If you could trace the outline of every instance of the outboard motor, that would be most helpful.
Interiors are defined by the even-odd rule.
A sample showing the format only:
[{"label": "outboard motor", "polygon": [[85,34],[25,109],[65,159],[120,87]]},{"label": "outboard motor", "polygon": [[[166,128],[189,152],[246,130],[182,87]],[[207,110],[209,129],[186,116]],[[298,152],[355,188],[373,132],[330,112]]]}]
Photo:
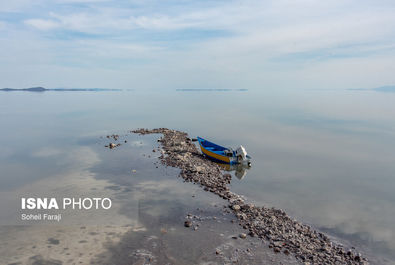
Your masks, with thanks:
[{"label": "outboard motor", "polygon": [[247,160],[247,153],[244,147],[240,145],[236,150],[236,155],[240,163],[243,161]]}]

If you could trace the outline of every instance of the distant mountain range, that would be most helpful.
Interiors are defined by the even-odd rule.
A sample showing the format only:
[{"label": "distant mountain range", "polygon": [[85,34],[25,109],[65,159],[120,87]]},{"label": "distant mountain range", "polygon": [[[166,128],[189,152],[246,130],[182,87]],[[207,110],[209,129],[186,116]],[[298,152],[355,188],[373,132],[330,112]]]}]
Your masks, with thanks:
[{"label": "distant mountain range", "polygon": [[395,92],[395,86],[381,86],[383,87],[379,87],[372,90],[383,92]]},{"label": "distant mountain range", "polygon": [[370,89],[359,88],[361,89],[355,88],[357,89],[347,89],[350,90],[365,91],[369,91],[386,92],[391,92],[389,93],[395,92],[395,86],[381,86],[383,87],[379,87]]},{"label": "distant mountain range", "polygon": [[181,89],[176,89],[176,91],[191,92],[209,92],[215,91],[215,92],[219,91],[223,92],[234,91],[248,91],[248,89],[218,89],[212,88],[214,89],[200,88],[194,88],[190,89],[185,88]]},{"label": "distant mountain range", "polygon": [[75,91],[122,91],[122,89],[115,89],[95,88],[65,88],[53,89],[49,89],[42,87],[33,87],[29,88],[24,88],[20,89],[10,88],[4,88],[0,89],[0,91],[11,92],[25,91],[30,92],[37,92],[54,91],[58,92]]},{"label": "distant mountain range", "polygon": [[12,88],[6,88],[0,89],[3,91],[25,91],[38,92],[42,92],[47,90],[46,88],[42,87],[33,87],[29,88],[16,89]]}]

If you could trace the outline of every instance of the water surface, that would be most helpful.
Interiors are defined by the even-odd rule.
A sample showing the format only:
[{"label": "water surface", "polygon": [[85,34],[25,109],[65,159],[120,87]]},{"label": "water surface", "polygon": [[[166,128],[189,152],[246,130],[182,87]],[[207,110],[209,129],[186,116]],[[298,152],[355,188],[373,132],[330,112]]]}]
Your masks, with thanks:
[{"label": "water surface", "polygon": [[[25,93],[0,93],[0,165],[1,169],[0,192],[7,193],[49,178],[54,178],[72,170],[90,170],[97,178],[121,182],[122,178],[116,172],[128,159],[120,160],[118,166],[104,167],[105,161],[97,148],[102,148],[101,136],[114,133],[127,134],[130,129],[145,127],[149,128],[164,127],[186,131],[192,136],[200,136],[226,146],[236,146],[242,143],[253,158],[253,166],[242,180],[233,179],[232,190],[245,196],[255,203],[284,209],[293,216],[322,230],[344,242],[349,242],[370,255],[378,256],[378,263],[395,264],[395,180],[394,176],[395,168],[395,93],[382,93],[374,91],[320,90],[294,90],[203,91],[141,91],[137,89],[133,91],[113,92]],[[95,162],[99,156],[101,163]]]}]

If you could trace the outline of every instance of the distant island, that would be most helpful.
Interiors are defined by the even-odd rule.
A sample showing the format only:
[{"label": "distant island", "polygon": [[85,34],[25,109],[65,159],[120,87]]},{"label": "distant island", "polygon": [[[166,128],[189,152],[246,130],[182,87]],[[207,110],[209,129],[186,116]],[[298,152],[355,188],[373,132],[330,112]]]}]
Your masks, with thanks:
[{"label": "distant island", "polygon": [[116,89],[96,88],[63,88],[53,89],[49,89],[42,87],[31,87],[29,88],[23,88],[19,89],[11,88],[4,88],[0,89],[0,91],[9,92],[21,92],[25,91],[30,92],[37,92],[54,91],[59,92],[74,91],[122,91],[122,89]]},{"label": "distant island", "polygon": [[33,87],[29,88],[16,89],[12,88],[3,88],[0,90],[5,91],[25,91],[38,92],[42,92],[47,90],[46,88],[42,87]]},{"label": "distant island", "polygon": [[208,92],[215,91],[227,92],[230,91],[248,91],[248,89],[214,89],[216,88],[210,89],[202,88],[198,88],[190,89],[185,88],[181,89],[176,89],[176,91],[191,92],[199,92],[204,91],[202,92],[210,91]]},{"label": "distant island", "polygon": [[363,91],[371,91],[384,92],[388,92],[390,93],[395,92],[395,86],[381,86],[383,87],[371,88],[372,89],[360,88],[348,89],[346,90]]},{"label": "distant island", "polygon": [[381,86],[383,87],[374,88],[373,90],[381,92],[395,92],[395,86]]}]

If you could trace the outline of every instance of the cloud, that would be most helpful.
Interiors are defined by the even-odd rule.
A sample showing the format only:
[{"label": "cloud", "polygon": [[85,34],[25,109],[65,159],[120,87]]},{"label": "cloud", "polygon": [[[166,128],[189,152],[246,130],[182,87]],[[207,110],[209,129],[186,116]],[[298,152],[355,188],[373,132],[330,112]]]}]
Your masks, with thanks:
[{"label": "cloud", "polygon": [[112,0],[56,0],[57,3],[66,3],[70,4],[71,2],[71,4],[84,3],[93,3],[108,2]]},{"label": "cloud", "polygon": [[[187,84],[191,80],[199,87],[223,85],[258,87],[274,85],[278,87],[296,84],[313,86],[332,85],[339,87],[360,87],[365,83],[381,87],[380,78],[372,75],[362,67],[358,67],[358,73],[365,77],[351,83],[351,78],[332,78],[338,74],[345,77],[339,69],[362,62],[371,63],[368,71],[381,61],[394,59],[395,18],[394,5],[391,1],[373,4],[353,0],[322,2],[304,0],[256,1],[183,1],[174,0],[164,3],[160,1],[121,1],[81,0],[35,1],[20,0],[18,16],[3,15],[2,19],[7,25],[7,30],[15,44],[28,39],[36,54],[21,58],[10,58],[12,65],[22,61],[26,68],[31,62],[37,65],[37,56],[47,70],[56,66],[70,70],[90,67],[94,65],[105,71],[109,70],[141,72],[140,77],[163,73],[163,86],[170,87],[180,84]],[[14,54],[25,54],[18,45],[10,44],[10,39],[3,38],[1,46],[2,50],[12,49]],[[389,70],[394,67],[390,66],[380,74],[389,83],[394,83]],[[128,82],[137,82],[143,87],[157,86],[133,77]],[[335,68],[335,72],[317,73],[316,69]],[[180,81],[180,71],[185,79]],[[304,78],[307,74],[313,78]],[[3,80],[11,77],[4,76]]]},{"label": "cloud", "polygon": [[[11,1],[0,1],[0,12],[14,12],[22,10],[31,5],[32,1],[30,0],[15,0]],[[40,0],[37,0],[37,2],[40,2]]]},{"label": "cloud", "polygon": [[131,17],[130,20],[131,24],[138,28],[158,30],[175,30],[180,29],[191,28],[195,27],[199,25],[199,22],[195,21],[190,21],[177,18],[172,18],[168,16],[155,16],[151,17],[145,16],[140,16],[136,17]]},{"label": "cloud", "polygon": [[179,17],[173,17],[166,15],[154,15],[148,16],[144,15],[138,16],[129,16],[125,17],[106,12],[94,13],[88,13],[82,12],[67,14],[52,13],[49,13],[50,19],[31,19],[25,20],[25,24],[29,25],[41,30],[54,30],[58,29],[79,31],[89,33],[100,33],[105,34],[109,32],[119,32],[137,29],[154,30],[176,30],[196,28],[205,28],[201,19],[196,18],[196,15],[183,16]]},{"label": "cloud", "polygon": [[30,19],[24,21],[25,23],[26,24],[40,30],[50,30],[55,29],[60,27],[60,24],[57,22],[53,20],[43,19]]}]

